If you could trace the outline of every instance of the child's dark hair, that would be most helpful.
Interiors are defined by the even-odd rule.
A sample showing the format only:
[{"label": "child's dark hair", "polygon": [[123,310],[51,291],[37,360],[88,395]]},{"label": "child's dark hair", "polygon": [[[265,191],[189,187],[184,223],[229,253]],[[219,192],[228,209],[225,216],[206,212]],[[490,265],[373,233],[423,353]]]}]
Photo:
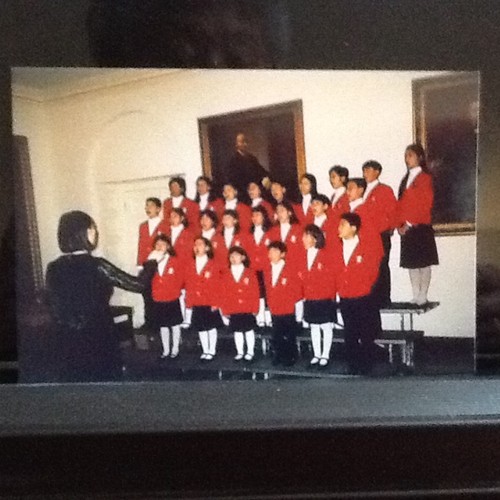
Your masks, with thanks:
[{"label": "child's dark hair", "polygon": [[177,183],[181,189],[182,195],[184,195],[186,190],[186,182],[184,178],[177,176],[178,177],[174,177],[169,180],[169,189],[173,183]]},{"label": "child's dark hair", "polygon": [[269,249],[273,248],[278,250],[282,253],[287,253],[287,247],[285,243],[281,241],[277,240],[270,242],[267,248]]},{"label": "child's dark hair", "polygon": [[[204,237],[200,235],[195,238],[194,243],[198,240],[202,240],[206,246],[207,250],[206,254],[209,259],[213,259],[214,257],[214,252],[213,247],[211,241]],[[196,257],[195,253],[193,251],[193,256]]]},{"label": "child's dark hair", "polygon": [[[208,201],[210,202],[214,201],[217,197],[213,190],[213,183],[211,179],[209,177],[205,176],[199,176],[196,181],[196,185],[199,181],[203,181],[206,182],[210,189],[209,190]],[[196,195],[194,201],[197,203],[201,202],[200,201],[200,194],[196,190]]]},{"label": "child's dark hair", "polygon": [[174,212],[178,214],[181,218],[181,223],[185,226],[183,227],[187,228],[189,224],[184,211],[182,208],[178,207],[177,208],[173,208],[171,209],[171,213]]},{"label": "child's dark hair", "polygon": [[167,253],[171,256],[175,257],[176,253],[171,242],[171,238],[168,236],[162,233],[160,233],[154,238],[153,243],[153,249],[158,241],[163,241],[167,243]]},{"label": "child's dark hair", "polygon": [[419,164],[426,173],[429,173],[426,162],[426,154],[424,149],[422,145],[418,143],[414,143],[409,145],[405,148],[405,151],[410,150],[414,152],[417,156],[418,158]]},{"label": "child's dark hair", "polygon": [[213,227],[217,227],[218,223],[218,218],[216,213],[212,210],[207,209],[200,212],[199,220],[200,218],[200,221],[202,216],[206,216],[210,219],[211,219],[213,223]]},{"label": "child's dark hair", "polygon": [[352,182],[356,184],[358,188],[363,188],[363,190],[366,190],[367,184],[366,180],[364,178],[356,177],[355,178],[351,178],[350,177],[349,182]]},{"label": "child's dark hair", "polygon": [[282,202],[277,203],[276,208],[281,205],[282,206],[289,212],[290,216],[290,224],[296,224],[300,223],[295,213],[294,209],[292,205],[289,201],[285,200],[280,201]]},{"label": "child's dark hair", "polygon": [[146,199],[146,203],[151,202],[155,204],[158,208],[160,208],[162,207],[162,203],[160,199],[156,197],[149,197]]},{"label": "child's dark hair", "polygon": [[325,205],[330,205],[330,201],[328,197],[326,195],[322,194],[317,194],[312,197],[311,202],[316,201],[318,201]]},{"label": "child's dark hair", "polygon": [[[311,174],[307,173],[303,174],[301,177],[300,181],[301,180],[305,178],[306,179],[310,182],[311,186],[311,194],[313,198],[317,193],[317,181],[315,176]],[[301,194],[301,198],[302,200],[302,196]]]},{"label": "child's dark hair", "polygon": [[362,170],[364,170],[366,168],[372,168],[380,172],[382,171],[382,165],[378,162],[374,160],[367,160],[362,166]]},{"label": "child's dark hair", "polygon": [[[223,213],[223,218],[226,214],[234,218],[235,219],[234,234],[238,234],[240,231],[239,215],[237,211],[232,209],[225,209]],[[225,230],[223,226],[222,231]]]},{"label": "child's dark hair", "polygon": [[329,169],[329,177],[333,171],[334,172],[340,177],[344,177],[344,185],[346,185],[349,179],[349,170],[345,167],[339,165],[335,165]]},{"label": "child's dark hair", "polygon": [[305,226],[304,230],[304,234],[308,234],[313,237],[316,241],[315,246],[315,248],[321,249],[324,248],[326,242],[325,240],[325,236],[322,230],[317,226],[313,224],[309,224]]},{"label": "child's dark hair", "polygon": [[[263,217],[263,221],[262,226],[264,232],[266,232],[271,226],[272,225],[270,220],[268,216],[267,210],[261,205],[257,205],[259,206],[252,207],[251,212],[256,212],[261,213]],[[250,231],[253,234],[255,230],[255,226],[252,224]]]},{"label": "child's dark hair", "polygon": [[247,253],[242,247],[238,246],[231,246],[228,252],[228,258],[229,266],[231,266],[230,257],[231,253],[237,253],[246,258],[243,260],[243,264],[247,269],[250,265],[250,262],[249,257]]},{"label": "child's dark hair", "polygon": [[358,232],[361,227],[361,217],[356,213],[350,212],[346,212],[341,215],[341,220],[345,220],[350,224],[348,225],[354,226],[356,227]]}]

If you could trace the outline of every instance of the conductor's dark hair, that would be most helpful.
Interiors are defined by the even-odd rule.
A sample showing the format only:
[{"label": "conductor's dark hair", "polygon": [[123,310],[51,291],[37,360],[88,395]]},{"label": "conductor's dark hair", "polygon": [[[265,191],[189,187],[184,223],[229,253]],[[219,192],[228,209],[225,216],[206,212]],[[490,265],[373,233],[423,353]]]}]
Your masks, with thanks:
[{"label": "conductor's dark hair", "polygon": [[[97,226],[93,218],[84,212],[80,211],[71,211],[65,213],[60,217],[58,227],[58,244],[61,251],[65,253],[69,253],[82,250],[90,252],[96,248],[98,240]],[[89,241],[87,231],[93,227],[96,231],[96,240],[94,245]]]},{"label": "conductor's dark hair", "polygon": [[181,218],[181,223],[185,226],[183,227],[187,228],[189,224],[185,213],[183,209],[179,207],[175,208],[172,208],[170,212],[170,213],[174,212],[178,214]]},{"label": "conductor's dark hair", "polygon": [[289,212],[290,216],[290,224],[296,224],[300,223],[295,213],[294,209],[292,205],[289,201],[285,200],[283,200],[277,204],[276,208],[281,205],[282,206]]},{"label": "conductor's dark hair", "polygon": [[213,227],[217,227],[218,223],[218,218],[216,213],[212,210],[207,209],[200,212],[200,217],[199,215],[200,221],[202,216],[206,216],[211,219],[213,223]]},{"label": "conductor's dark hair", "polygon": [[[217,197],[213,190],[213,183],[211,179],[209,177],[205,176],[199,176],[196,181],[196,185],[199,181],[203,181],[206,182],[210,189],[209,190],[208,201],[214,201]],[[197,190],[196,195],[194,201],[197,203],[201,202],[200,201],[200,195]]]},{"label": "conductor's dark hair", "polygon": [[333,171],[334,172],[340,177],[344,177],[345,178],[344,185],[346,185],[349,178],[349,170],[345,167],[339,165],[335,165],[329,169],[329,177]]},{"label": "conductor's dark hair", "polygon": [[282,253],[287,253],[287,247],[285,243],[281,241],[277,240],[270,242],[267,248],[269,249],[274,248],[278,250]]},{"label": "conductor's dark hair", "polygon": [[146,203],[151,202],[155,204],[158,208],[160,208],[162,207],[162,203],[160,199],[156,197],[149,197],[146,199]]},{"label": "conductor's dark hair", "polygon": [[[213,259],[214,257],[214,252],[213,247],[211,241],[206,238],[202,236],[197,236],[194,241],[201,240],[203,241],[207,248],[207,252],[206,254],[209,259]],[[195,257],[195,255],[193,252],[193,256]]]},{"label": "conductor's dark hair", "polygon": [[346,212],[341,215],[341,219],[346,221],[350,224],[348,225],[354,226],[356,227],[358,232],[361,227],[361,219],[359,215],[359,214],[351,212]]},{"label": "conductor's dark hair", "polygon": [[411,150],[412,151],[417,155],[419,161],[419,165],[428,173],[428,171],[426,161],[426,154],[424,148],[418,143],[414,143],[409,145],[405,148],[405,151]]},{"label": "conductor's dark hair", "polygon": [[322,230],[317,226],[313,224],[309,224],[305,226],[304,230],[304,234],[308,234],[314,238],[316,242],[314,247],[320,249],[324,248],[325,244],[326,243],[324,234]]},{"label": "conductor's dark hair", "polygon": [[[265,232],[270,228],[272,224],[268,216],[267,210],[261,205],[259,205],[251,208],[252,213],[255,213],[253,212],[261,213],[263,217],[263,222],[262,227],[264,232]],[[253,234],[255,230],[255,226],[252,224],[250,231]]]},{"label": "conductor's dark hair", "polygon": [[313,196],[311,201],[319,201],[323,204],[330,205],[330,201],[328,197],[326,195],[322,194],[315,194],[317,195]]},{"label": "conductor's dark hair", "polygon": [[358,186],[357,187],[363,188],[365,190],[366,190],[367,184],[366,180],[363,178],[358,177],[354,178],[350,178],[349,181],[354,183]]},{"label": "conductor's dark hair", "polygon": [[231,253],[237,253],[245,257],[245,260],[243,261],[243,265],[248,268],[250,265],[250,261],[249,257],[247,253],[242,247],[238,246],[231,246],[228,252],[228,260],[229,266],[231,266],[230,257]]},{"label": "conductor's dark hair", "polygon": [[314,197],[317,193],[317,181],[315,176],[311,174],[307,173],[306,172],[303,176],[302,174],[301,180],[305,178],[306,179],[311,183],[311,195]]},{"label": "conductor's dark hair", "polygon": [[382,171],[382,166],[378,161],[374,160],[367,160],[362,166],[362,170],[364,170],[366,168],[372,168],[380,172]]},{"label": "conductor's dark hair", "polygon": [[153,249],[158,241],[163,241],[167,243],[167,253],[171,256],[175,257],[176,253],[171,241],[170,237],[162,233],[160,233],[154,238],[153,243]]},{"label": "conductor's dark hair", "polygon": [[183,195],[185,194],[186,188],[186,182],[184,178],[178,176],[176,177],[172,177],[169,181],[169,189],[173,183],[177,183],[180,187]]}]

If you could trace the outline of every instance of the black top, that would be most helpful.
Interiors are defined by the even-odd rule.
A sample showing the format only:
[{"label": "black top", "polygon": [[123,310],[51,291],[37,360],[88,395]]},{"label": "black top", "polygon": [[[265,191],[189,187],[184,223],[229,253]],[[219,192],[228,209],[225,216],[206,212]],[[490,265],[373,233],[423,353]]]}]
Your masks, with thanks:
[{"label": "black top", "polygon": [[77,382],[115,380],[120,378],[122,369],[119,347],[119,338],[114,328],[113,318],[109,302],[115,286],[129,291],[141,293],[149,282],[156,269],[155,260],[146,263],[143,273],[138,277],[127,274],[103,258],[96,258],[86,253],[78,255],[63,255],[48,265],[46,278],[48,298],[56,336],[56,350],[54,362],[57,363],[58,382]]},{"label": "black top", "polygon": [[261,165],[256,157],[250,153],[242,154],[236,151],[233,155],[229,163],[227,174],[227,179],[238,191],[238,199],[248,204],[250,201],[247,191],[248,185],[250,182],[254,182],[260,185],[263,179],[269,175],[265,168]]}]

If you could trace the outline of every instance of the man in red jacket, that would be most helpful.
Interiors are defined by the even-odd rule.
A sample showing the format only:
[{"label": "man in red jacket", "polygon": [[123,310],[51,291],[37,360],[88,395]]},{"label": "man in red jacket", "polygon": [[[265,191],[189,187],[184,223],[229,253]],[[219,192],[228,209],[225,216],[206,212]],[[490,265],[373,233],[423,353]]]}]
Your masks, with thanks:
[{"label": "man in red jacket", "polygon": [[345,345],[349,374],[370,374],[374,361],[374,341],[380,331],[380,313],[377,301],[373,295],[372,290],[379,273],[380,255],[369,242],[363,240],[359,233],[361,222],[360,216],[355,213],[344,213],[339,224],[339,235],[342,240],[342,244],[334,261],[337,267],[336,273],[337,292],[340,298],[340,309],[344,323]]},{"label": "man in red jacket", "polygon": [[389,258],[391,247],[391,238],[395,225],[395,215],[397,202],[393,191],[391,187],[385,184],[380,183],[379,179],[382,169],[381,164],[374,160],[369,160],[362,165],[363,176],[367,183],[367,186],[363,195],[365,208],[372,213],[377,230],[380,235],[384,253],[380,265],[379,276],[373,292],[378,299],[381,307],[388,306],[391,302],[391,278],[389,264]]}]

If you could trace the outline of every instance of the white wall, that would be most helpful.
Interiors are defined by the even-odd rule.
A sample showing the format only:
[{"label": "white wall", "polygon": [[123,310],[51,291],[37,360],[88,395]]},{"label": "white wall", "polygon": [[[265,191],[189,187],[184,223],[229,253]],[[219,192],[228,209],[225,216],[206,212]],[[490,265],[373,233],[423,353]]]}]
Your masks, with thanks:
[{"label": "white wall", "polygon": [[[303,101],[305,147],[307,171],[317,176],[319,191],[330,194],[327,171],[332,164],[346,165],[353,175],[361,175],[361,164],[368,159],[376,159],[384,166],[383,180],[396,190],[405,169],[403,159],[404,148],[413,140],[411,79],[430,75],[423,72],[320,71],[194,70],[167,72],[135,70],[138,76],[132,80],[112,78],[113,72],[107,71],[104,86],[94,85],[90,89],[77,82],[64,92],[46,91],[36,102],[26,98],[28,91],[14,88],[14,132],[29,137],[34,173],[36,199],[42,243],[42,261],[44,266],[58,253],[55,238],[57,219],[63,211],[78,208],[88,211],[99,221],[105,214],[101,213],[98,194],[104,182],[185,173],[189,196],[194,196],[194,181],[202,172],[197,118],[299,99]],[[448,336],[473,336],[475,329],[475,236],[438,237],[441,264],[435,269],[429,297],[442,303],[438,309],[417,319],[416,326],[431,335]],[[391,260],[393,272],[393,300],[407,300],[411,294],[407,273],[399,268],[399,239],[395,235]]]}]

